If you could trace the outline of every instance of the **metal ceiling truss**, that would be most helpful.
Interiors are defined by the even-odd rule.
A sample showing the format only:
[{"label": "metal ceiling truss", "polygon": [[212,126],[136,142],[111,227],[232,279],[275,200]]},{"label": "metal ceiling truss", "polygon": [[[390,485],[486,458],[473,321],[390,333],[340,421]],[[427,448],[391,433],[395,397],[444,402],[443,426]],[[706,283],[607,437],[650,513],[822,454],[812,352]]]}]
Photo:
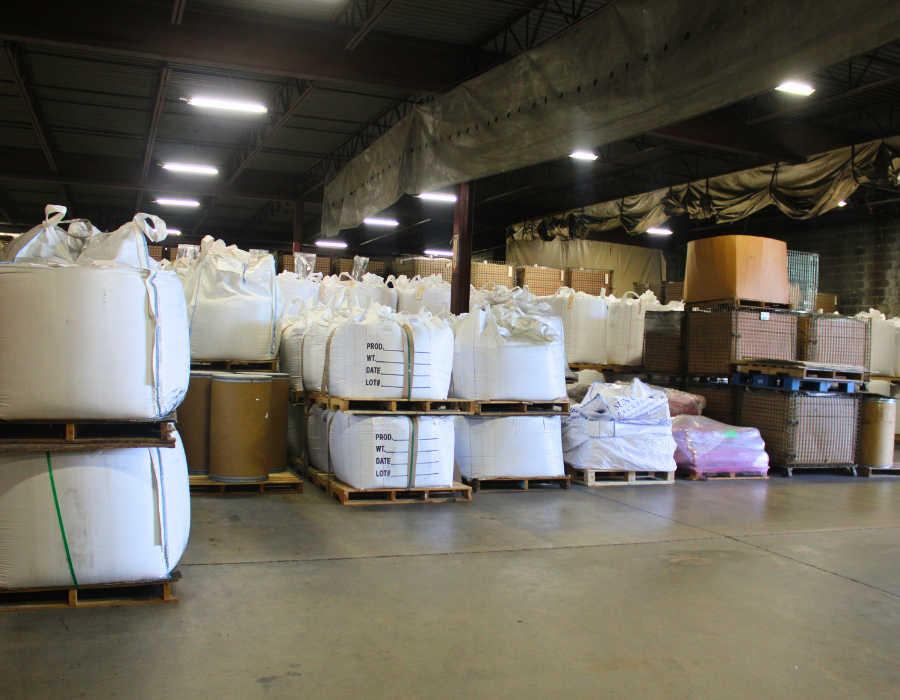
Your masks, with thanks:
[{"label": "metal ceiling truss", "polygon": [[354,50],[374,27],[387,9],[394,4],[396,0],[350,0],[337,11],[336,20],[344,26],[349,36],[345,49]]}]

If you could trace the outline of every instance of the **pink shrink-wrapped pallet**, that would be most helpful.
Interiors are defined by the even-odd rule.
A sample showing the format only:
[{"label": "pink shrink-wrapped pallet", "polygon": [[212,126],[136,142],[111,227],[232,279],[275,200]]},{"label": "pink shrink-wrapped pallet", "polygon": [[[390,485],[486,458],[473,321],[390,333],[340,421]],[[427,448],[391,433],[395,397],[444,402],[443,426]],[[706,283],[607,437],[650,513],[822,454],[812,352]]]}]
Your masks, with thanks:
[{"label": "pink shrink-wrapped pallet", "polygon": [[699,474],[723,472],[766,475],[770,466],[764,443],[757,428],[732,426],[704,417],[692,415],[679,415],[672,419],[673,436],[676,444],[675,460],[678,467],[691,470]]}]

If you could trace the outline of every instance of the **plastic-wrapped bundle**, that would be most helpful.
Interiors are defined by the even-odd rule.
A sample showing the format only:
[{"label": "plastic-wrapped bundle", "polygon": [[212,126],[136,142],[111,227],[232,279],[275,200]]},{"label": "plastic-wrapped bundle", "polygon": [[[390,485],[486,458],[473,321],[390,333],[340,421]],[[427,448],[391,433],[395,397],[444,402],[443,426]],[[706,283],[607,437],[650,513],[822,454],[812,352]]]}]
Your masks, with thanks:
[{"label": "plastic-wrapped bundle", "polygon": [[661,387],[653,385],[649,385],[651,388],[661,390],[666,395],[669,405],[670,418],[681,415],[688,415],[699,416],[706,407],[706,398],[702,396],[697,395],[667,387]]},{"label": "plastic-wrapped bundle", "polygon": [[452,487],[454,466],[454,417],[432,416],[381,415],[371,416],[336,412],[330,422],[329,443],[333,472],[337,478],[352,487],[359,489],[431,487]]},{"label": "plastic-wrapped bundle", "polygon": [[565,462],[579,469],[622,471],[674,471],[676,466],[673,456],[675,445],[672,436],[668,402],[664,392],[634,379],[631,383],[603,384],[598,382],[592,386],[580,404],[563,417],[562,436]]},{"label": "plastic-wrapped bundle", "polygon": [[451,284],[444,281],[441,275],[432,275],[424,278],[417,276],[409,280],[402,275],[392,281],[397,294],[397,311],[413,314],[425,310],[436,314],[442,312],[445,307],[449,310],[451,299]]},{"label": "plastic-wrapped bundle", "polygon": [[449,323],[426,312],[413,315],[392,313],[387,307],[374,305],[367,310],[354,309],[330,331],[326,346],[328,377],[327,391],[335,396],[375,399],[447,399],[453,367],[454,335]]},{"label": "plastic-wrapped bundle", "polygon": [[359,308],[368,308],[373,303],[384,306],[388,306],[396,312],[398,303],[396,290],[389,288],[381,277],[372,273],[365,273],[360,281],[354,280],[349,273],[344,272],[337,276],[329,276],[324,278],[320,287],[319,298],[320,303],[327,304],[335,297],[344,294],[351,304]]},{"label": "plastic-wrapped bundle", "polygon": [[328,471],[328,424],[334,412],[321,409],[318,405],[314,405],[310,408],[307,418],[307,428],[306,433],[308,458],[313,467],[323,471]]},{"label": "plastic-wrapped bundle", "polygon": [[561,436],[561,418],[557,416],[522,416],[483,417],[456,417],[455,458],[459,466],[461,475],[466,478],[489,479],[503,477],[535,478],[540,477],[564,476],[564,469]]},{"label": "plastic-wrapped bundle", "polygon": [[187,298],[191,337],[191,358],[203,360],[267,360],[276,358],[281,335],[282,297],[276,280],[275,259],[271,254],[252,254],[206,236],[201,243],[201,254],[193,263],[190,273],[183,280]]},{"label": "plastic-wrapped bundle", "polygon": [[[638,297],[634,292],[629,292],[621,299],[610,298],[608,305],[607,330],[607,363],[612,365],[629,366],[638,366],[642,365],[643,349],[644,321],[647,308],[659,306],[655,296],[650,290]],[[635,298],[628,298],[629,293]]]},{"label": "plastic-wrapped bundle", "polygon": [[672,432],[676,444],[675,459],[678,466],[692,469],[698,472],[749,472],[764,475],[768,472],[769,461],[764,442],[757,428],[732,426],[699,416],[679,415],[672,420]]},{"label": "plastic-wrapped bundle", "polygon": [[543,298],[561,319],[564,329],[564,337],[567,360],[571,363],[607,364],[607,323],[608,305],[605,298],[575,291],[567,287],[561,287],[554,295]]},{"label": "plastic-wrapped bundle", "polygon": [[287,318],[297,316],[301,313],[301,309],[317,304],[319,300],[319,292],[322,279],[322,273],[312,274],[306,277],[301,277],[293,272],[285,271],[277,275],[276,279],[281,291],[283,302],[283,316]]},{"label": "plastic-wrapped bundle", "polygon": [[551,401],[566,396],[563,339],[548,325],[535,317],[527,316],[516,310],[500,306],[476,309],[458,320],[454,326],[455,343],[453,377],[451,393],[454,397],[472,400],[492,400]]},{"label": "plastic-wrapped bundle", "polygon": [[185,455],[179,440],[174,448],[136,448],[74,452],[7,452],[0,454],[0,588],[48,587],[133,582],[164,578],[175,568],[186,546],[190,528],[190,503]]}]

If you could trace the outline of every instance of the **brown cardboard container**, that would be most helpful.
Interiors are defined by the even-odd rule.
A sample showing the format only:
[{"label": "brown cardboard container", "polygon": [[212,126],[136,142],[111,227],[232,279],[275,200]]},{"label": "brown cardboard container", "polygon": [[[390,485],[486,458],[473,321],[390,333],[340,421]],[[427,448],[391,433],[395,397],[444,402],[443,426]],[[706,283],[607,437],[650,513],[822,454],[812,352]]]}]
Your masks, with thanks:
[{"label": "brown cardboard container", "polygon": [[743,299],[787,304],[789,300],[789,291],[786,242],[751,236],[727,235],[688,242],[684,298],[687,303],[734,299]]},{"label": "brown cardboard container", "polygon": [[210,393],[210,422],[209,479],[229,483],[257,483],[267,481],[272,460],[266,446],[270,438],[270,406],[272,387],[272,377],[261,373],[218,373],[212,377]]},{"label": "brown cardboard container", "polygon": [[191,371],[189,386],[183,402],[178,406],[176,426],[180,436],[187,460],[189,475],[206,475],[209,471],[209,437],[210,391],[213,372]]}]

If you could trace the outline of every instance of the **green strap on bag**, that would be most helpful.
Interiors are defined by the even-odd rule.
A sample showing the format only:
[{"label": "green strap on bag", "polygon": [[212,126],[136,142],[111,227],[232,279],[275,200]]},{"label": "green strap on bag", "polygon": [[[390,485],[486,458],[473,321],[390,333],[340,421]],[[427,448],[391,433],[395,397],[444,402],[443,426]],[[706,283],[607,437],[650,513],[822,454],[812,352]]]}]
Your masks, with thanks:
[{"label": "green strap on bag", "polygon": [[51,460],[49,451],[46,451],[46,456],[49,478],[60,529],[71,577],[75,588],[78,589],[79,587],[73,564],[69,546],[63,521],[53,474]]}]

